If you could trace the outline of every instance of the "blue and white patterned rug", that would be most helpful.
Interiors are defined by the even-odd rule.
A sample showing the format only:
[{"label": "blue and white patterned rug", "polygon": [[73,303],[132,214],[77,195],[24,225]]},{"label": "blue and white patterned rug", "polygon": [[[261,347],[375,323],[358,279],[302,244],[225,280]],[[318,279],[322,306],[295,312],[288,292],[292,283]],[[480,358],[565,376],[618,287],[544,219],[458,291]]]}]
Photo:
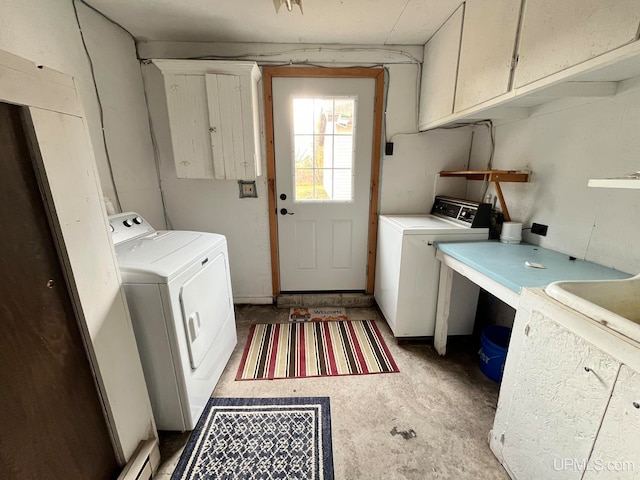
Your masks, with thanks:
[{"label": "blue and white patterned rug", "polygon": [[225,479],[259,480],[284,479],[334,480],[329,397],[315,397],[310,398],[211,398],[206,407],[183,452],[171,480]]}]

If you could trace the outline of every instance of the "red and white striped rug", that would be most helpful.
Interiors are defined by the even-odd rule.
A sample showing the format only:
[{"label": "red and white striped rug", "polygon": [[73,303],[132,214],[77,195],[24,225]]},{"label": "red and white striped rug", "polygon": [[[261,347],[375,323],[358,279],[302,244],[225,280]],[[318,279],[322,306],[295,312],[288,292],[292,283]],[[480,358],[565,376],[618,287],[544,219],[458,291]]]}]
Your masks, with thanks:
[{"label": "red and white striped rug", "polygon": [[374,321],[366,320],[363,321],[345,321],[275,324],[260,324],[252,326],[236,378],[236,380],[247,380],[369,374],[399,372],[398,368]]}]

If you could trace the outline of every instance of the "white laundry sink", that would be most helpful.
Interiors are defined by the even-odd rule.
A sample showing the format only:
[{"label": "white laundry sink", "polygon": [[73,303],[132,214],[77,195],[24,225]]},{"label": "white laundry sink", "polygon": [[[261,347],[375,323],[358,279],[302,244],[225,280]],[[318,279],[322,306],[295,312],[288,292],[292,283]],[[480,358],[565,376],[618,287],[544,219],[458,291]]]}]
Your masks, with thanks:
[{"label": "white laundry sink", "polygon": [[545,289],[548,295],[569,307],[613,330],[635,341],[640,343],[640,275],[626,279],[605,280],[597,281],[560,281],[549,284]]}]

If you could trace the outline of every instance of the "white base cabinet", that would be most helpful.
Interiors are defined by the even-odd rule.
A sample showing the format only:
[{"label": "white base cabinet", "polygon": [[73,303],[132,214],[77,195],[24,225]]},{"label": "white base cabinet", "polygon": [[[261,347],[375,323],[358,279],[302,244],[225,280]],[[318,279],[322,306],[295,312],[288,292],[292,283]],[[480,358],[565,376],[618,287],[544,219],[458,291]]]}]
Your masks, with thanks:
[{"label": "white base cabinet", "polygon": [[[491,449],[513,479],[522,480],[534,479],[571,480],[610,478],[636,478],[640,469],[640,410],[633,404],[640,402],[640,379],[636,371],[640,369],[640,346],[608,331],[593,321],[547,297],[541,289],[524,290],[517,313],[506,363],[494,425],[490,437]],[[616,471],[626,466],[628,472]]]},{"label": "white base cabinet", "polygon": [[588,464],[583,480],[606,479],[628,480],[640,478],[640,375],[623,364],[621,369]]}]

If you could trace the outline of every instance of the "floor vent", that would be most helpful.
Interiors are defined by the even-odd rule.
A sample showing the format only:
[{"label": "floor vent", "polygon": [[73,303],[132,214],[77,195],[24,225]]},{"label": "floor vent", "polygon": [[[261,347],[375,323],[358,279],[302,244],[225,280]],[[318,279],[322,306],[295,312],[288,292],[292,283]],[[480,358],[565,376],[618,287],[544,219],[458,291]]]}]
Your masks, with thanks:
[{"label": "floor vent", "polygon": [[137,449],[117,479],[118,480],[150,480],[160,464],[160,453],[158,440],[154,438],[141,442]]}]

